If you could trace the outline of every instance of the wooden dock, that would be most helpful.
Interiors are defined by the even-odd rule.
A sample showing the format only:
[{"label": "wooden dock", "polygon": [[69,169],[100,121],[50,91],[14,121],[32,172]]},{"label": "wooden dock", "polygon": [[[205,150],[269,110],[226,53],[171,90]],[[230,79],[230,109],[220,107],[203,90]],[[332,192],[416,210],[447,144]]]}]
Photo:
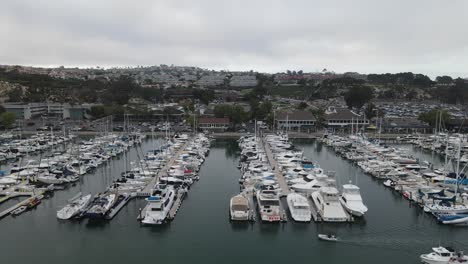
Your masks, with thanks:
[{"label": "wooden dock", "polygon": [[287,184],[283,174],[281,170],[273,156],[272,152],[269,145],[265,140],[265,138],[262,138],[262,141],[264,149],[268,159],[268,161],[277,179],[279,185],[282,191],[279,196],[286,196],[291,192],[289,187]]},{"label": "wooden dock", "polygon": [[[146,197],[151,196],[152,190],[154,186],[158,181],[161,176],[166,174],[168,169],[172,166],[177,158],[184,152],[186,147],[191,140],[187,140],[170,159],[158,172],[152,179],[145,187],[142,191],[137,192],[137,197]],[[181,205],[182,201],[185,196],[185,193],[179,193],[178,191],[177,195],[176,200],[170,212],[168,218],[172,220],[175,216],[178,210]],[[140,212],[137,219],[141,221],[146,212],[148,206],[146,205]]]},{"label": "wooden dock", "polygon": [[249,220],[254,222],[254,220],[255,222],[257,217],[256,212],[256,208],[254,201],[254,193],[249,191],[244,193],[247,198],[249,203]]},{"label": "wooden dock", "polygon": [[1,212],[0,213],[0,219],[8,215],[13,211],[21,206],[26,205],[34,199],[37,198],[41,198],[43,192],[38,192],[40,193],[31,196],[31,197],[24,200],[12,206]]},{"label": "wooden dock", "polygon": [[122,201],[121,202],[121,203],[116,206],[117,207],[111,209],[109,214],[106,216],[106,220],[110,220],[114,218],[127,203],[132,199],[136,197],[136,195],[133,195],[129,194],[129,196]]},{"label": "wooden dock", "polygon": [[169,220],[173,220],[175,217],[182,203],[182,202],[186,195],[186,192],[178,192],[176,198],[172,207],[169,213],[168,218]]}]

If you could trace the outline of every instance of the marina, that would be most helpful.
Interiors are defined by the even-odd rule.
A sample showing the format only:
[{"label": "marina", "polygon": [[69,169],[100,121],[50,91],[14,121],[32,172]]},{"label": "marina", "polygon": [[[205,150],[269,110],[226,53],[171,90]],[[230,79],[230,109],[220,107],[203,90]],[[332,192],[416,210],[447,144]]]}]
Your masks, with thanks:
[{"label": "marina", "polygon": [[443,138],[431,137],[424,139],[419,138],[412,143],[424,148],[432,150],[437,155],[442,152],[445,156],[445,163],[436,167],[428,161],[423,161],[412,156],[407,149],[380,145],[358,136],[342,137],[333,136],[324,138],[324,142],[340,154],[346,153],[343,157],[355,163],[368,174],[383,181],[383,185],[399,193],[406,199],[415,204],[426,212],[432,214],[441,224],[468,225],[468,201],[466,201],[466,180],[463,167],[460,166],[462,154],[466,140],[460,136],[449,137],[445,134]]},{"label": "marina", "polygon": [[[269,134],[260,138],[256,135],[242,137],[239,141],[239,145],[242,150],[239,166],[242,174],[240,181],[242,191],[240,195],[247,196],[253,195],[256,200],[262,222],[286,222],[288,218],[286,211],[295,222],[308,222],[312,219],[316,222],[354,222],[354,216],[363,216],[365,212],[356,213],[356,210],[351,210],[347,203],[341,201],[346,200],[336,189],[335,173],[330,171],[325,174],[317,164],[303,156],[303,152],[292,145],[286,134],[275,135]],[[343,187],[345,192],[346,188],[360,189],[356,186],[348,184]],[[359,198],[362,205],[362,199],[357,191],[353,197],[354,201]]]},{"label": "marina", "polygon": [[[84,194],[101,192],[111,185],[127,168],[122,159],[112,159],[108,164],[81,178],[78,185],[54,192],[54,196],[41,202],[37,209],[15,218],[7,217],[2,220],[0,228],[8,228],[25,235],[33,230],[28,227],[32,221],[45,227],[44,231],[38,230],[33,231],[39,236],[47,234],[53,239],[63,240],[64,247],[69,247],[84,239],[87,243],[78,245],[80,254],[74,254],[77,263],[98,255],[116,263],[143,260],[142,252],[153,252],[163,261],[174,263],[186,260],[213,262],[220,258],[228,256],[234,261],[240,261],[244,257],[232,253],[225,247],[215,246],[209,241],[215,241],[221,235],[230,248],[242,248],[249,256],[261,256],[271,261],[300,260],[313,253],[319,261],[326,259],[338,249],[341,253],[335,256],[331,263],[339,263],[344,260],[344,255],[356,257],[371,247],[373,254],[367,259],[370,261],[378,256],[382,263],[419,263],[419,256],[438,243],[455,243],[456,248],[464,248],[468,246],[464,238],[464,229],[454,228],[439,224],[428,214],[411,209],[404,198],[395,195],[373,178],[365,175],[360,168],[334,154],[332,149],[317,141],[303,140],[293,140],[294,145],[303,150],[303,154],[326,170],[336,170],[336,183],[346,183],[357,178],[362,196],[369,210],[363,218],[358,218],[350,225],[321,223],[317,225],[313,224],[296,223],[291,217],[287,223],[279,225],[260,223],[258,215],[255,222],[248,224],[227,221],[226,213],[229,207],[230,194],[238,193],[239,172],[237,168],[239,160],[237,142],[233,140],[217,140],[212,143],[209,155],[198,173],[201,180],[191,187],[189,193],[175,199],[175,204],[183,205],[177,210],[178,206],[173,206],[170,215],[171,221],[166,225],[141,228],[134,220],[140,209],[145,207],[146,201],[141,198],[130,199],[109,222],[99,223],[83,221],[59,222],[54,219],[56,211],[80,191]],[[304,252],[294,256],[279,252],[259,253],[266,251],[275,244],[271,237],[288,240],[291,247]],[[131,251],[127,251],[125,258],[118,258],[112,254],[103,253],[99,250],[101,242],[111,240],[112,247],[117,250],[123,250],[134,247],[132,241],[138,239],[141,243]],[[151,139],[142,140],[141,151],[136,148],[129,149],[128,161],[139,159],[154,147]],[[30,254],[15,254],[11,244],[2,243],[6,260],[14,259],[20,263],[26,263],[32,259]],[[335,243],[325,244],[317,239],[317,234],[337,233],[339,241]],[[166,250],[176,246],[186,246],[187,250],[185,254],[174,256]],[[33,249],[35,255],[43,253],[46,245],[36,245]],[[48,263],[59,263],[61,257],[47,255]],[[200,243],[196,249],[187,246],[199,243],[198,236],[205,236],[207,242]],[[18,239],[23,244],[28,245],[35,242],[26,240],[27,235]],[[286,197],[282,197],[282,205],[287,206]],[[158,248],[154,250],[153,244],[159,244]],[[249,202],[254,203],[253,194]],[[104,233],[108,238],[100,238]]]}]

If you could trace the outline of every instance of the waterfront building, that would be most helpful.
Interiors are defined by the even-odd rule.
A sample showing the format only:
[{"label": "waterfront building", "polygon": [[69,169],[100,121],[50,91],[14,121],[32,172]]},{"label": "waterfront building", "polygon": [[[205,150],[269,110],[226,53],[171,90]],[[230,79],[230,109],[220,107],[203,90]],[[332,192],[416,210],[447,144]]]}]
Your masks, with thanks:
[{"label": "waterfront building", "polygon": [[214,132],[222,132],[226,131],[229,127],[230,126],[230,122],[229,118],[225,118],[207,117],[200,117],[198,121],[198,126],[200,130],[206,130]]},{"label": "waterfront building", "polygon": [[359,125],[360,126],[365,126],[369,125],[369,120],[364,116],[356,113],[346,108],[340,108],[330,107],[325,111],[325,115],[324,117],[325,121],[325,125],[327,126],[329,130],[334,132],[338,130],[350,129],[352,125],[353,126]]},{"label": "waterfront building", "polygon": [[275,115],[276,125],[277,129],[284,130],[291,130],[304,131],[316,128],[315,127],[316,119],[313,114],[309,111],[303,110],[294,110],[296,111],[289,112],[285,111],[276,113]]}]

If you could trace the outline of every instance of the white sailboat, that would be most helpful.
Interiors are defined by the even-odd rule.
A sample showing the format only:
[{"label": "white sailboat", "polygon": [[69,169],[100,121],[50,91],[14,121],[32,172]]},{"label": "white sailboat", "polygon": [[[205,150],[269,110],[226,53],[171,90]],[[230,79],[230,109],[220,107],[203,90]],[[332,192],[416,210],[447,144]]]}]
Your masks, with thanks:
[{"label": "white sailboat", "polygon": [[59,219],[66,220],[71,218],[77,215],[83,211],[86,206],[88,206],[91,201],[91,194],[86,195],[84,196],[80,193],[68,201],[70,203],[61,209],[61,210],[57,211],[57,218]]},{"label": "white sailboat", "polygon": [[458,140],[458,144],[457,159],[458,160],[457,165],[456,174],[455,193],[453,198],[441,199],[442,200],[453,200],[453,204],[448,203],[437,203],[433,202],[432,204],[426,204],[424,207],[424,211],[433,213],[434,214],[463,214],[468,213],[468,206],[464,204],[457,204],[456,200],[459,190],[459,183],[460,167],[461,140]]}]

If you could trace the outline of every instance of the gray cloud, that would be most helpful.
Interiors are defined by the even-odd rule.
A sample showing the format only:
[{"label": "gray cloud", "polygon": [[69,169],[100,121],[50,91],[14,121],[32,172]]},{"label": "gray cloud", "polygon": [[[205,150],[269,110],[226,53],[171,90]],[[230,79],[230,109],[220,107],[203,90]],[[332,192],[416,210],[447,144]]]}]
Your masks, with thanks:
[{"label": "gray cloud", "polygon": [[92,66],[113,66],[166,64],[193,65],[210,68],[238,70],[281,71],[288,69],[300,69],[311,71],[327,68],[337,71],[384,72],[415,71],[434,75],[447,74],[468,77],[468,36],[465,32],[468,25],[468,0],[424,0],[407,1],[403,0],[385,1],[366,0],[346,1],[300,1],[273,0],[269,1],[222,1],[216,0],[180,1],[144,0],[137,1],[121,0],[86,0],[74,1],[52,0],[3,0],[0,11],[0,64]]}]

